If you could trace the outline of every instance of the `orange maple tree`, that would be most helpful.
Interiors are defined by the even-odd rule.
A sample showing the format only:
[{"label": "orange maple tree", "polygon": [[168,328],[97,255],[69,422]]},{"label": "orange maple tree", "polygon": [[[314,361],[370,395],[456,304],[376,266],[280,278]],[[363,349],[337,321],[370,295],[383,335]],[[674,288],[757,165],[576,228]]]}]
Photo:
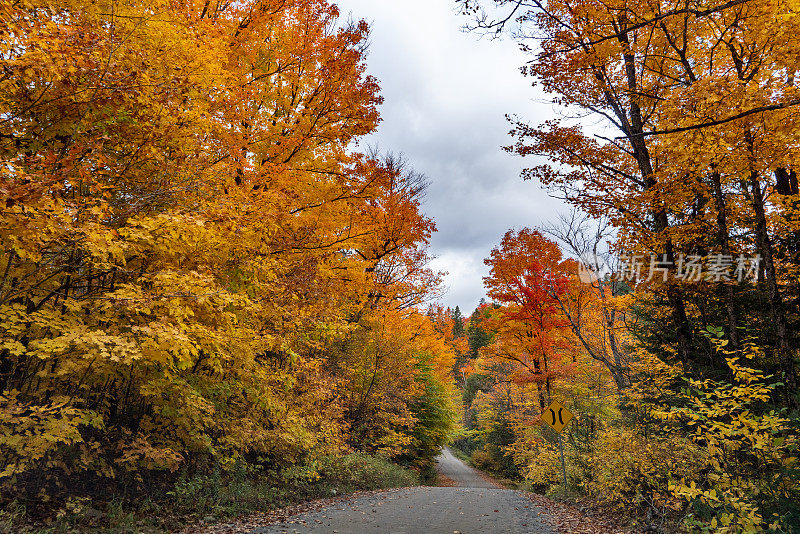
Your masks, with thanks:
[{"label": "orange maple tree", "polygon": [[537,384],[540,407],[542,411],[550,401],[552,380],[568,375],[573,367],[574,343],[570,336],[569,325],[561,313],[557,298],[562,296],[569,290],[570,278],[567,271],[568,267],[557,244],[544,237],[539,231],[527,229],[517,231],[509,231],[485,262],[491,271],[484,280],[488,296],[502,305],[492,312],[492,327],[496,334],[493,344],[484,350],[490,358],[513,363],[509,378],[521,382],[531,382]]}]

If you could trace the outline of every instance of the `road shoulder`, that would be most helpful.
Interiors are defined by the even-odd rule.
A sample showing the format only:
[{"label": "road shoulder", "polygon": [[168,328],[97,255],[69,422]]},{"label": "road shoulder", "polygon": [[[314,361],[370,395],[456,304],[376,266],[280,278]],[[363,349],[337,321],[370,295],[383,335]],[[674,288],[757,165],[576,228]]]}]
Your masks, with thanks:
[{"label": "road shoulder", "polygon": [[219,523],[207,524],[202,521],[197,522],[182,529],[179,534],[248,534],[262,528],[291,521],[292,517],[315,512],[340,505],[356,499],[403,491],[410,488],[392,488],[367,491],[360,491],[334,497],[317,499],[299,503],[267,512],[256,512],[225,523]]},{"label": "road shoulder", "polygon": [[[500,489],[513,489],[526,496],[530,501],[534,503],[541,512],[541,519],[561,534],[630,534],[637,531],[627,528],[623,528],[616,524],[613,519],[596,514],[587,513],[569,504],[553,500],[542,495],[510,487],[486,473],[474,467],[469,468],[484,481]],[[457,483],[440,472],[439,476],[442,481],[439,486],[449,486],[458,485]],[[457,459],[463,463],[463,459]]]}]

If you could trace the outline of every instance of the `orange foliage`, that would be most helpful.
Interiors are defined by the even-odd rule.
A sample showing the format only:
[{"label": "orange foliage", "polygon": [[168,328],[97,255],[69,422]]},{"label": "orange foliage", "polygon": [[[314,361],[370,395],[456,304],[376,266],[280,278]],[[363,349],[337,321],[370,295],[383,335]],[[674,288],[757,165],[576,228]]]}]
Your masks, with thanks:
[{"label": "orange foliage", "polygon": [[[436,226],[419,211],[424,181],[397,160],[355,150],[359,139],[377,128],[381,98],[376,80],[365,73],[365,44],[370,30],[365,22],[343,23],[336,7],[323,0],[250,0],[239,2],[188,0],[68,0],[56,3],[34,0],[0,6],[1,71],[0,112],[4,125],[0,140],[0,388],[0,484],[21,493],[41,491],[41,479],[114,477],[117,472],[158,469],[259,458],[280,466],[357,444],[358,407],[387,415],[378,423],[382,449],[404,452],[421,424],[415,414],[431,380],[447,389],[452,354],[438,333],[412,310],[436,290],[439,276],[428,268],[427,243]],[[378,369],[363,348],[348,348],[362,337],[383,356]],[[375,371],[385,387],[366,391],[362,379]]]},{"label": "orange foliage", "polygon": [[564,260],[559,247],[536,230],[524,229],[518,232],[509,231],[485,263],[490,267],[490,275],[484,279],[489,296],[502,305],[492,312],[491,326],[496,332],[494,343],[484,351],[488,358],[510,364],[509,379],[519,383],[533,382],[545,388],[539,388],[540,407],[542,411],[549,400],[552,381],[569,375],[574,367],[575,341],[570,335],[569,324],[561,314],[557,299],[569,291],[571,262]]}]

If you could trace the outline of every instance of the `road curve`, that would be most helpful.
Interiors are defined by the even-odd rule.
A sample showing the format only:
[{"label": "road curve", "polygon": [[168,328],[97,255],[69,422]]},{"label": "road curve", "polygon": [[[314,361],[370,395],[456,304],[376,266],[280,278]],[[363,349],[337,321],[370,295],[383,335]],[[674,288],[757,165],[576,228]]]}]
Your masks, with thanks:
[{"label": "road curve", "polygon": [[458,487],[471,488],[499,489],[498,487],[481,477],[478,472],[465,464],[453,455],[449,449],[445,448],[436,460],[437,471],[446,477],[456,482]]},{"label": "road curve", "polygon": [[305,534],[309,533],[358,534],[479,534],[487,533],[520,534],[555,534],[554,530],[543,522],[538,508],[520,492],[496,488],[482,479],[472,470],[446,451],[436,461],[448,477],[465,486],[459,487],[422,487],[399,489],[341,501],[325,509],[294,516],[289,522],[255,530],[252,534]]}]

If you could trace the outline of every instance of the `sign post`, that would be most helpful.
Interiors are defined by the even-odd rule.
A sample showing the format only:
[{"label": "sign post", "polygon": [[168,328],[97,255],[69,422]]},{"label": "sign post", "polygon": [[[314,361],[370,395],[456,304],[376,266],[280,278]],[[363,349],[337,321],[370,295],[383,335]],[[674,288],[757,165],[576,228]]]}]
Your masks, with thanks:
[{"label": "sign post", "polygon": [[564,488],[567,489],[567,481],[563,445],[561,433],[574,416],[571,412],[558,402],[554,401],[542,414],[542,420],[557,432],[560,452],[561,465]]},{"label": "sign post", "polygon": [[567,485],[567,479],[566,474],[564,454],[563,443],[561,433],[559,433],[558,438],[560,451],[561,467],[562,470],[563,484],[566,491]]}]

